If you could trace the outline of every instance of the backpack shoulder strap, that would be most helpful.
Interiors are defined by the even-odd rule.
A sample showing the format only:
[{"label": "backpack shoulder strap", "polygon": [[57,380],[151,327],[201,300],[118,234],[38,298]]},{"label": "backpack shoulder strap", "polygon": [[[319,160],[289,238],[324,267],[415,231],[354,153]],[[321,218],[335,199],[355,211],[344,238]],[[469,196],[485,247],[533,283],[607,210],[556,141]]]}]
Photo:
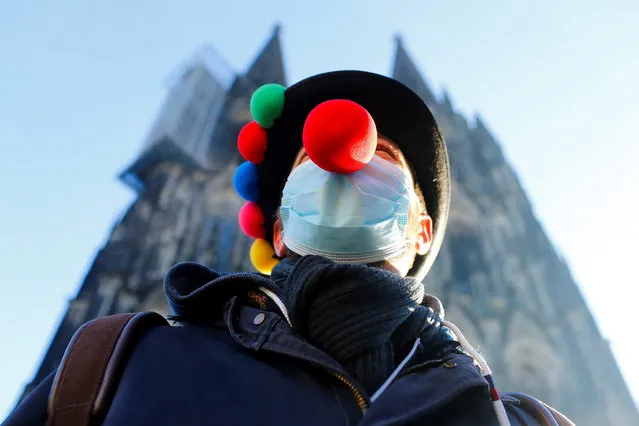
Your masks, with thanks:
[{"label": "backpack shoulder strap", "polygon": [[142,313],[120,314],[95,319],[84,324],[76,332],[67,347],[54,379],[49,397],[47,426],[88,426],[93,419],[103,419],[109,407],[129,356],[136,343],[145,332],[154,327],[169,324],[160,314],[153,312],[140,312]]},{"label": "backpack shoulder strap", "polygon": [[535,419],[540,425],[547,426],[575,426],[575,424],[567,417],[552,407],[527,394],[511,392],[513,393],[507,393],[507,395],[516,399],[517,401],[517,406]]}]

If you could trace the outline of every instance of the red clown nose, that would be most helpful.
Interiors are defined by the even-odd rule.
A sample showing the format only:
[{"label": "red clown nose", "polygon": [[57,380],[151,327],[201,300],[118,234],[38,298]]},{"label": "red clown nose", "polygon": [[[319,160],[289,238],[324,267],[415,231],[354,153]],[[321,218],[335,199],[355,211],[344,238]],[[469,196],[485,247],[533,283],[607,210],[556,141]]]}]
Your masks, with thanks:
[{"label": "red clown nose", "polygon": [[347,100],[332,100],[321,103],[309,113],[304,125],[302,138],[306,154],[317,166],[329,172],[347,174],[355,172],[363,168],[372,158],[376,150],[377,142],[377,132],[375,124],[371,116],[365,108],[354,102]]}]

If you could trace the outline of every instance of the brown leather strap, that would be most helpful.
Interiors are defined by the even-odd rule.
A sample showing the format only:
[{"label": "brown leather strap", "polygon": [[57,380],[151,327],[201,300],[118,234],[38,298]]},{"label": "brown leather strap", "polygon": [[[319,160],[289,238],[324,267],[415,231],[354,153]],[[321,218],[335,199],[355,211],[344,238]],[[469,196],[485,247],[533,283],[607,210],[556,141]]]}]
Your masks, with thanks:
[{"label": "brown leather strap", "polygon": [[551,406],[545,403],[543,403],[545,406],[551,413],[557,422],[559,426],[576,426],[569,418]]},{"label": "brown leather strap", "polygon": [[119,314],[96,319],[88,322],[79,328],[68,345],[53,382],[49,399],[47,426],[89,426],[93,420],[101,420],[105,416],[129,355],[139,337],[151,327],[168,324],[161,315],[151,312],[133,314]]},{"label": "brown leather strap", "polygon": [[529,395],[521,393],[509,393],[507,394],[519,400],[519,405],[522,409],[535,418],[535,419],[540,425],[549,426],[575,426],[573,422],[553,408]]}]

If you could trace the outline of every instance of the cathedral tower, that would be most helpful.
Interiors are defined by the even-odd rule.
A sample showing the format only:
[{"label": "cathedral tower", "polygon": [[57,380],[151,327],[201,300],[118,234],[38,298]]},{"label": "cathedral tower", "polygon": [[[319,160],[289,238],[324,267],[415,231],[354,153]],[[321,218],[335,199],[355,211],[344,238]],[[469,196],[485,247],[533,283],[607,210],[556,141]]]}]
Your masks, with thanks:
[{"label": "cathedral tower", "polygon": [[392,77],[412,88],[429,105],[441,127],[449,150],[452,180],[451,213],[444,242],[437,260],[425,281],[427,290],[442,298],[447,318],[457,324],[472,344],[476,345],[487,359],[500,390],[529,393],[555,406],[568,415],[579,425],[624,425],[639,424],[639,416],[607,343],[603,339],[564,261],[555,250],[537,219],[513,169],[506,161],[498,143],[479,116],[469,122],[455,110],[446,92],[438,100],[411,59],[401,38],[397,38]]}]

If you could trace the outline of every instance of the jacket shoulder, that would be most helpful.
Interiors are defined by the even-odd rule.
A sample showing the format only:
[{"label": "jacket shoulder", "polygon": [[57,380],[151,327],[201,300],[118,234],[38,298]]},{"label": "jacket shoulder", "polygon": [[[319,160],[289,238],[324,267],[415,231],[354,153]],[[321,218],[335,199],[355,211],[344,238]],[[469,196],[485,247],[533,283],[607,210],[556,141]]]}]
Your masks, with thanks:
[{"label": "jacket shoulder", "polygon": [[[142,351],[144,357],[154,354],[154,358],[161,357],[170,357],[172,353],[167,353],[166,347],[177,347],[195,350],[204,339],[200,339],[204,333],[209,337],[205,340],[219,349],[226,347],[231,351],[231,344],[229,336],[222,329],[193,327],[179,327],[159,327],[149,330],[134,346],[132,356]],[[49,374],[10,414],[0,426],[44,426],[47,422],[47,413],[49,397],[57,370]]]},{"label": "jacket shoulder", "polygon": [[14,410],[2,424],[2,426],[42,426],[46,425],[47,419],[47,413],[48,399],[50,391],[54,378],[56,372],[54,371],[47,376]]}]

